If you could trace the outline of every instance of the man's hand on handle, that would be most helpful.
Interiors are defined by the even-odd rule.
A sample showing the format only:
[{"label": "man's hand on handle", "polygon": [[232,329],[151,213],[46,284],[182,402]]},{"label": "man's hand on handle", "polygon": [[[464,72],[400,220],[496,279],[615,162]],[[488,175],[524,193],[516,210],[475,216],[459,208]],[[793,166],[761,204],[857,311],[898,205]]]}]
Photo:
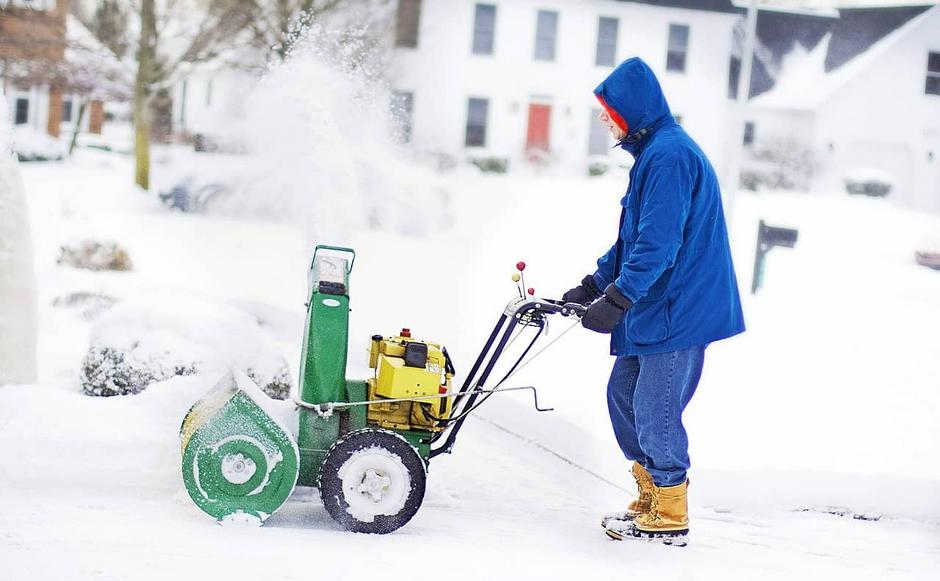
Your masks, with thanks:
[{"label": "man's hand on handle", "polygon": [[589,305],[604,294],[596,285],[593,275],[588,275],[582,281],[580,285],[566,292],[562,297],[562,301],[566,303],[577,303],[585,305]]},{"label": "man's hand on handle", "polygon": [[581,321],[584,328],[600,333],[608,334],[612,332],[628,310],[633,305],[632,301],[622,294],[614,284],[610,284],[604,291],[602,298],[591,304],[583,316]]}]

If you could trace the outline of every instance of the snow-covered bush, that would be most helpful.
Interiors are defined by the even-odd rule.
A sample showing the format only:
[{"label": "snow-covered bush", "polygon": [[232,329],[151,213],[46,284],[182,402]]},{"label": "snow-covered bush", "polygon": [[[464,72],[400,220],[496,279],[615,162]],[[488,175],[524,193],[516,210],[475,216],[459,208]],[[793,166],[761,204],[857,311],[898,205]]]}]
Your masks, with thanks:
[{"label": "snow-covered bush", "polygon": [[755,191],[761,187],[773,189],[802,190],[808,189],[817,168],[816,158],[811,148],[790,137],[778,137],[759,142],[750,150],[748,158],[741,172],[741,187]]},{"label": "snow-covered bush", "polygon": [[87,321],[93,320],[109,309],[117,302],[117,298],[96,292],[79,291],[69,293],[55,298],[52,303],[54,307],[78,309],[81,318]]},{"label": "snow-covered bush", "polygon": [[171,302],[124,302],[109,310],[92,329],[90,346],[83,360],[80,379],[83,392],[89,395],[102,396],[133,394],[144,390],[151,384],[174,376],[223,371],[233,369],[244,371],[268,395],[277,399],[286,399],[292,384],[286,360],[273,342],[261,329],[254,318],[232,307],[192,300],[175,300]]},{"label": "snow-covered bush", "polygon": [[470,163],[478,168],[485,173],[491,173],[504,174],[508,171],[509,161],[507,158],[501,157],[476,157],[474,158],[470,158]]},{"label": "snow-covered bush", "polygon": [[43,161],[60,160],[64,158],[66,151],[66,146],[58,140],[46,134],[27,127],[17,127],[13,129],[12,149],[20,161]]},{"label": "snow-covered bush", "polygon": [[873,196],[874,197],[883,197],[889,195],[894,183],[894,177],[890,174],[876,168],[857,168],[847,172],[844,179],[846,190],[849,194]]},{"label": "snow-covered bush", "polygon": [[127,251],[115,242],[111,241],[101,241],[86,239],[61,246],[57,264],[96,271],[103,270],[128,271],[134,267]]}]

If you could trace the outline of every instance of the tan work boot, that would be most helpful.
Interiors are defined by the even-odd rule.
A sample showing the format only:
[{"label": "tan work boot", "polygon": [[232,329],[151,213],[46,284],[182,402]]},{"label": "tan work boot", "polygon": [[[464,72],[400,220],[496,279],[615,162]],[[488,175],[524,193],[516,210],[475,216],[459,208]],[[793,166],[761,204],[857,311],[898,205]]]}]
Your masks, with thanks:
[{"label": "tan work boot", "polygon": [[649,512],[638,516],[634,519],[633,527],[629,534],[635,538],[657,540],[661,540],[668,544],[685,545],[689,527],[687,495],[688,481],[679,485],[667,487],[661,487],[653,486],[651,503]]},{"label": "tan work boot", "polygon": [[602,516],[601,526],[606,529],[613,521],[620,521],[629,522],[633,521],[636,517],[649,511],[652,497],[652,490],[654,487],[653,479],[646,469],[639,462],[634,462],[631,471],[637,483],[638,495],[637,499],[630,502],[626,511],[612,513]]}]

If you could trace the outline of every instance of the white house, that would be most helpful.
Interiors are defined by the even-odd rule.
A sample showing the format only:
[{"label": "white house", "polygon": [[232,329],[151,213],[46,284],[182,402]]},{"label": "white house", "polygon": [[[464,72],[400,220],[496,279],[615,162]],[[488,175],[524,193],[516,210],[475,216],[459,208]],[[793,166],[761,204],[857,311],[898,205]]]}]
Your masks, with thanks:
[{"label": "white house", "polygon": [[444,153],[457,160],[474,159],[506,160],[511,167],[545,158],[583,172],[591,160],[605,155],[613,142],[595,117],[600,109],[592,91],[619,62],[631,56],[641,56],[658,74],[674,114],[718,166],[723,162],[729,109],[728,78],[734,28],[741,16],[730,2],[710,1],[693,2],[589,0],[399,0],[392,79],[406,117],[406,135],[416,150]]},{"label": "white house", "polygon": [[844,177],[859,170],[871,170],[892,176],[893,186],[890,196],[901,204],[925,210],[940,211],[940,6],[933,5],[890,32],[859,54],[834,68],[826,63],[833,51],[834,33],[827,33],[817,45],[808,51],[797,50],[785,59],[773,89],[753,99],[748,116],[751,130],[750,137],[757,143],[783,137],[802,144],[814,153],[820,172],[818,184],[835,191],[844,189]]}]

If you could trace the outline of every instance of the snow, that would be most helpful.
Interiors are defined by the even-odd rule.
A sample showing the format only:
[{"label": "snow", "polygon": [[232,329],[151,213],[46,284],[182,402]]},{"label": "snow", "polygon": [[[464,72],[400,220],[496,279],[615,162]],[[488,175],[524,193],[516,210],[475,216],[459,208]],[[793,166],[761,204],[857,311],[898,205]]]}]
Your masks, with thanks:
[{"label": "snow", "polygon": [[135,393],[146,388],[152,381],[161,381],[175,375],[218,372],[233,369],[243,370],[270,396],[283,399],[287,396],[291,383],[284,358],[253,317],[233,307],[171,295],[124,301],[107,312],[92,326],[89,351],[83,362],[82,379],[84,392],[99,395]]},{"label": "snow", "polygon": [[[1,553],[8,578],[185,578],[204,568],[231,578],[300,578],[310,565],[296,555],[317,551],[319,571],[342,578],[407,568],[418,550],[435,577],[470,547],[485,549],[485,558],[471,558],[450,574],[459,579],[487,574],[556,577],[611,573],[628,562],[636,575],[667,571],[700,578],[832,578],[931,578],[940,563],[940,467],[924,459],[938,458],[938,391],[932,366],[935,329],[940,329],[940,275],[911,261],[916,240],[939,226],[938,218],[897,209],[884,200],[818,195],[741,193],[737,207],[734,254],[745,290],[758,216],[775,225],[800,227],[799,245],[770,252],[762,294],[745,298],[749,333],[710,347],[703,383],[686,416],[693,447],[691,545],[685,549],[608,542],[598,525],[599,516],[626,503],[633,485],[607,425],[603,388],[610,365],[605,338],[575,329],[514,377],[513,385],[536,384],[551,414],[532,411],[528,394],[496,396],[468,421],[452,454],[432,461],[425,504],[410,524],[391,536],[376,538],[347,534],[328,518],[313,490],[302,489],[262,528],[218,527],[189,501],[179,477],[178,422],[215,381],[210,374],[169,379],[133,397],[89,398],[78,394],[74,343],[91,325],[43,299],[40,384],[0,388],[0,493],[7,508],[0,517]],[[622,194],[620,177],[578,180],[464,175],[454,186],[458,220],[450,230],[419,238],[382,230],[351,233],[358,256],[352,279],[350,375],[366,376],[369,335],[409,326],[418,338],[442,341],[454,357],[460,379],[515,287],[510,279],[516,260],[527,260],[527,282],[541,295],[556,296],[583,276],[609,233],[570,216],[571,192],[578,192],[579,215],[609,215]],[[259,317],[297,370],[309,249],[295,227],[165,212],[116,181],[90,193],[66,187],[81,174],[107,167],[120,176],[130,175],[130,159],[83,150],[72,163],[27,167],[43,297],[89,288],[122,297],[179,293],[215,303],[243,306]],[[52,247],[84,228],[121,241],[134,253],[137,271],[120,275],[55,268]],[[264,560],[229,559],[232,550],[265,556]],[[106,536],[109,543],[90,554],[85,543]],[[294,406],[282,401],[279,414],[289,426]],[[878,521],[854,520],[852,513],[881,515]],[[39,550],[58,556],[37,562]],[[418,287],[388,281],[422,281]],[[553,325],[549,342],[564,329]]]},{"label": "snow", "polygon": [[[381,575],[390,579],[583,578],[614,576],[743,579],[934,579],[940,564],[940,387],[934,370],[940,325],[940,273],[914,264],[913,252],[921,239],[940,230],[940,217],[898,208],[889,201],[828,192],[738,194],[731,235],[741,290],[748,290],[758,221],[800,229],[797,247],[769,252],[761,294],[744,296],[748,333],[709,347],[702,381],[685,417],[692,447],[690,547],[683,549],[608,540],[598,525],[601,515],[624,506],[632,496],[632,480],[608,425],[605,388],[611,364],[606,337],[558,324],[551,326],[543,354],[520,370],[509,384],[538,386],[540,401],[555,412],[533,411],[530,393],[499,394],[469,418],[452,453],[432,460],[424,505],[407,527],[384,537],[348,534],[329,518],[313,489],[302,488],[262,527],[218,527],[190,501],[180,477],[179,427],[185,412],[218,381],[218,372],[170,378],[130,397],[93,398],[80,394],[81,357],[96,337],[128,348],[196,355],[229,366],[256,352],[245,328],[259,324],[270,338],[259,352],[283,355],[293,375],[299,367],[311,242],[349,244],[358,251],[351,282],[349,376],[367,377],[369,336],[410,328],[416,338],[446,344],[462,379],[508,299],[517,292],[511,278],[517,260],[526,260],[526,282],[542,297],[556,297],[582,279],[613,239],[625,172],[594,178],[483,175],[463,168],[440,176],[402,160],[356,113],[368,116],[368,107],[340,98],[355,83],[314,66],[297,69],[269,85],[271,128],[252,133],[284,162],[263,174],[270,199],[254,198],[249,210],[195,215],[168,211],[130,185],[133,159],[121,154],[82,150],[65,162],[24,165],[39,287],[39,379],[33,383],[0,387],[0,579],[186,579],[207,574],[228,579],[308,579],[311,573],[341,580]],[[135,260],[133,272],[92,271],[55,265],[62,242],[92,236],[119,242]],[[116,304],[97,318],[63,307],[77,293],[115,298]],[[176,173],[188,157],[175,148],[154,149],[155,175]],[[296,426],[294,406],[255,395],[283,425]],[[362,219],[369,206],[394,216],[389,223]],[[430,205],[440,187],[446,189],[445,213]],[[313,85],[330,104],[311,98]]]},{"label": "snow", "polygon": [[27,161],[38,160],[53,160],[62,159],[66,152],[66,146],[58,140],[30,127],[23,126],[12,128],[12,148],[21,160]]},{"label": "snow", "polygon": [[0,95],[0,385],[13,382],[35,382],[37,373],[36,344],[38,331],[36,279],[34,269],[27,197],[16,157],[10,153],[9,144],[10,134],[4,99]]}]

